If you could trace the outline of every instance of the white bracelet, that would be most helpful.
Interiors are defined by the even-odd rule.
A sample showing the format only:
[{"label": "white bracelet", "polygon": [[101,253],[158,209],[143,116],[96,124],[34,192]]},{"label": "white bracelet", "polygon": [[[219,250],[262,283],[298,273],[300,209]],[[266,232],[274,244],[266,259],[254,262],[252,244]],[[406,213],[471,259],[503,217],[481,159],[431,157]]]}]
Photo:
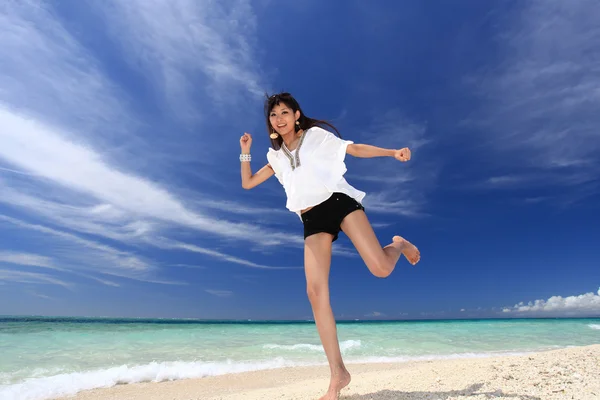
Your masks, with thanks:
[{"label": "white bracelet", "polygon": [[245,154],[241,153],[239,157],[240,162],[250,162],[251,160],[251,154]]}]

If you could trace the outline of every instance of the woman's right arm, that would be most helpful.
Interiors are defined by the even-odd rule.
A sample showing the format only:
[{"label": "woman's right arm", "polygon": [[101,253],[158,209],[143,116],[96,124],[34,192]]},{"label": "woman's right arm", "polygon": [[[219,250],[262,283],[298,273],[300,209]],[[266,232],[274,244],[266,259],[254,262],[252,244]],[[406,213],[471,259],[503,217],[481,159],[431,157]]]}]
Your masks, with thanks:
[{"label": "woman's right arm", "polygon": [[[250,161],[241,161],[241,175],[242,187],[245,189],[250,189],[264,182],[274,174],[272,167],[268,164],[259,170],[256,174],[252,174],[250,163]],[[250,149],[252,141],[251,134],[246,133],[240,138],[241,154],[250,154]]]},{"label": "woman's right arm", "polygon": [[267,180],[269,178],[275,173],[269,164],[268,164],[261,168],[257,173],[253,174],[252,173],[250,165],[250,162],[244,161],[241,164],[242,188],[246,189],[251,189]]}]

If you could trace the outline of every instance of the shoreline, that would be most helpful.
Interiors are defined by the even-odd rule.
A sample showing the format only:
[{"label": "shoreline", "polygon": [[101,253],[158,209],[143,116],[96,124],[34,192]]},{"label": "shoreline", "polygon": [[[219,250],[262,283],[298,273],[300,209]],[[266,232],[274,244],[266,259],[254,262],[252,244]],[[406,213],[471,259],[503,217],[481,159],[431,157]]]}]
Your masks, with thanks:
[{"label": "shoreline", "polygon": [[[502,398],[507,399],[543,400],[550,399],[576,399],[587,400],[600,399],[600,343],[588,346],[572,347],[520,355],[516,355],[412,361],[393,363],[348,364],[347,368],[352,375],[352,383],[342,391],[340,399],[352,400],[439,399],[449,400]],[[71,396],[54,398],[58,400],[157,400],[161,399],[186,400],[258,400],[279,399],[302,400],[317,399],[326,392],[329,381],[329,368],[324,366],[287,367],[171,381],[136,383],[83,391]]]}]

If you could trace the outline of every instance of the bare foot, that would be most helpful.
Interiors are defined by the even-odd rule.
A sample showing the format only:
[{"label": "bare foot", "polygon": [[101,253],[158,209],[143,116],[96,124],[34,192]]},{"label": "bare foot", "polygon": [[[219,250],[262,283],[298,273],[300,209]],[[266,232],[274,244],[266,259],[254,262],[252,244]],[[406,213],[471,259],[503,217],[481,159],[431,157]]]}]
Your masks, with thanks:
[{"label": "bare foot", "polygon": [[332,377],[329,388],[326,394],[319,399],[321,400],[339,400],[340,391],[350,383],[351,377],[348,371],[345,371],[339,375]]},{"label": "bare foot", "polygon": [[412,265],[414,265],[419,262],[420,258],[420,253],[418,249],[411,243],[405,239],[400,236],[393,236],[393,242],[402,244],[402,253]]}]

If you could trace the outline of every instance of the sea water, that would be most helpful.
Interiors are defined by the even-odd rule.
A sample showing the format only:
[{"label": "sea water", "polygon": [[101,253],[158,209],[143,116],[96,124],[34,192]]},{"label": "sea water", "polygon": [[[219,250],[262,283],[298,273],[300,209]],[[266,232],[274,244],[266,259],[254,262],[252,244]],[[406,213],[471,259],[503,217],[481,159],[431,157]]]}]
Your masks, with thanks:
[{"label": "sea water", "polygon": [[[194,378],[238,372],[283,367],[327,364],[314,322],[248,322],[148,319],[70,318],[34,317],[0,317],[0,399],[39,400],[74,394],[82,390],[138,382]],[[346,363],[365,362],[400,362],[416,360],[520,354],[567,347],[600,343],[600,319],[503,319],[497,320],[381,321],[355,321],[337,324],[340,346]]]}]

